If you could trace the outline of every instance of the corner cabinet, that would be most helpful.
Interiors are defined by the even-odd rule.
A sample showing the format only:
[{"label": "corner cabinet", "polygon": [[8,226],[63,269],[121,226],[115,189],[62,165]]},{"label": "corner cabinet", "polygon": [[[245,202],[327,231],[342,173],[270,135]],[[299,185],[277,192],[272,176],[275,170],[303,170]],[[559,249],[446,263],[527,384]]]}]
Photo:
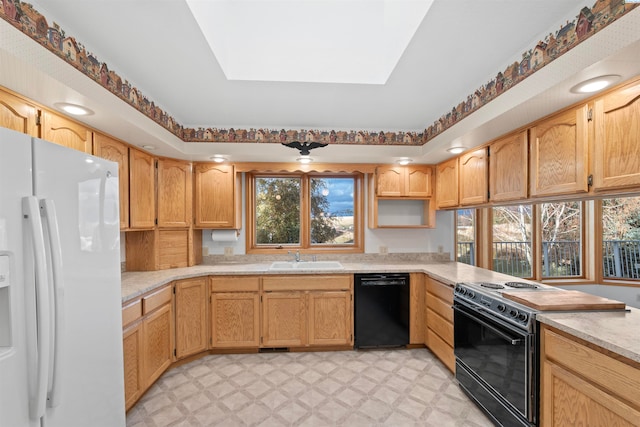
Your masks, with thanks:
[{"label": "corner cabinet", "polygon": [[353,290],[352,275],[288,275],[284,276],[263,276],[262,309],[262,347],[345,347],[353,345]]},{"label": "corner cabinet", "polygon": [[594,144],[594,191],[601,191],[611,189],[621,189],[640,186],[640,81],[610,93],[595,101],[594,108],[595,139]]},{"label": "corner cabinet", "polygon": [[118,163],[119,183],[119,188],[120,230],[128,229],[129,225],[129,149],[127,145],[114,139],[99,133],[94,133],[94,154],[99,157],[116,162]]},{"label": "corner cabinet", "polygon": [[541,427],[547,427],[575,425],[594,426],[640,426],[640,364],[613,354],[605,350],[553,329],[543,324],[541,330],[540,423]]},{"label": "corner cabinet", "polygon": [[588,105],[569,110],[544,120],[530,129],[530,142],[531,146],[530,159],[530,190],[531,196],[544,196],[583,193],[588,192]]},{"label": "corner cabinet", "polygon": [[208,285],[208,277],[198,277],[189,279],[175,281],[175,347],[176,351],[175,356],[179,359],[204,351],[208,348],[207,307]]},{"label": "corner cabinet", "polygon": [[454,158],[437,165],[436,171],[436,182],[437,186],[436,193],[436,209],[453,208],[459,206],[458,179],[458,158]]},{"label": "corner cabinet", "polygon": [[528,153],[529,149],[528,145],[527,130],[501,138],[491,144],[489,148],[490,152],[489,173],[489,197],[492,202],[497,202],[526,199],[528,195]]},{"label": "corner cabinet", "polygon": [[195,195],[195,226],[200,228],[217,229],[237,229],[241,227],[240,187],[233,165],[210,163],[196,163],[194,167]]},{"label": "corner cabinet", "polygon": [[481,148],[460,156],[458,165],[459,169],[459,201],[460,205],[477,205],[486,203],[488,200],[488,153],[486,148]]}]

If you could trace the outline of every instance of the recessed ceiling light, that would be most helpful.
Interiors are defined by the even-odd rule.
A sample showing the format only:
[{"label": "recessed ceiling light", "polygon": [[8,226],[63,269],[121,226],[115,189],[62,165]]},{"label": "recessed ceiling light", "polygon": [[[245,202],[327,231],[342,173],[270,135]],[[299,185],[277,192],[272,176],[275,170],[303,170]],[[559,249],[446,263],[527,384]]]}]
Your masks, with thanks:
[{"label": "recessed ceiling light", "polygon": [[409,158],[402,158],[398,160],[395,162],[401,165],[406,165],[412,162],[413,160]]},{"label": "recessed ceiling light", "polygon": [[217,154],[209,158],[217,163],[222,163],[226,161],[227,160],[225,156]]},{"label": "recessed ceiling light", "polygon": [[461,153],[466,150],[466,147],[461,146],[457,146],[455,147],[451,147],[447,149],[447,152],[454,154],[458,154]]},{"label": "recessed ceiling light", "polygon": [[142,145],[141,147],[146,150],[154,150],[157,148],[153,145]]},{"label": "recessed ceiling light", "polygon": [[575,93],[593,93],[601,90],[611,85],[619,80],[622,77],[618,75],[604,75],[587,80],[580,83],[574,86],[570,90],[570,92]]},{"label": "recessed ceiling light", "polygon": [[78,116],[91,115],[95,113],[93,111],[83,106],[75,104],[63,102],[53,104],[58,108],[64,111],[69,114]]},{"label": "recessed ceiling light", "polygon": [[312,162],[313,160],[311,157],[302,155],[304,156],[302,156],[296,159],[299,163],[304,164],[308,164]]}]

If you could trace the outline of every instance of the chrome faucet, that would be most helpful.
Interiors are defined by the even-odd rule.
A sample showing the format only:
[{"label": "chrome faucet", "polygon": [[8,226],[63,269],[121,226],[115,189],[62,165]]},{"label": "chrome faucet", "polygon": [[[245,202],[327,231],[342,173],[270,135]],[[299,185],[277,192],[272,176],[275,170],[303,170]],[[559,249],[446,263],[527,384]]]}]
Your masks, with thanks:
[{"label": "chrome faucet", "polygon": [[288,251],[286,252],[290,255],[293,255],[294,259],[295,262],[299,262],[301,261],[300,257],[300,253],[299,250],[294,253],[290,252],[292,251]]}]

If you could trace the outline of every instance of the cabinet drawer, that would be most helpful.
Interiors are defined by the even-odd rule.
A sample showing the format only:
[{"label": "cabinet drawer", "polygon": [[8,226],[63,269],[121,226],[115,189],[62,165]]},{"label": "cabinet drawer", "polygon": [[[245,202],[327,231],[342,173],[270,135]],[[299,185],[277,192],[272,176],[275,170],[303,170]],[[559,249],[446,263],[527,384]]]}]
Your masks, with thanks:
[{"label": "cabinet drawer", "polygon": [[429,344],[429,348],[444,364],[452,373],[455,373],[455,362],[454,349],[444,341],[434,332],[429,328],[427,332],[427,337]]},{"label": "cabinet drawer", "polygon": [[543,334],[543,345],[545,358],[552,360],[570,370],[575,372],[601,387],[608,390],[613,394],[620,396],[640,408],[640,369],[617,360],[545,328]]},{"label": "cabinet drawer", "polygon": [[449,322],[453,324],[453,310],[450,304],[437,297],[435,294],[428,293],[426,298],[426,302],[427,308],[441,316]]},{"label": "cabinet drawer", "polygon": [[427,292],[435,295],[447,303],[451,305],[453,304],[453,288],[443,283],[429,277],[427,279]]},{"label": "cabinet drawer", "polygon": [[431,310],[427,308],[427,320],[428,328],[435,332],[446,342],[452,347],[454,342],[453,329],[453,324],[449,322],[445,319]]},{"label": "cabinet drawer", "polygon": [[143,298],[143,314],[145,315],[166,304],[171,301],[172,293],[172,286],[167,286],[162,289],[151,294]]},{"label": "cabinet drawer", "polygon": [[218,277],[210,277],[210,288],[211,292],[252,292],[259,291],[260,280],[260,276],[241,276],[237,277],[222,276]]},{"label": "cabinet drawer", "polygon": [[138,300],[129,303],[122,308],[122,324],[123,328],[127,327],[130,324],[142,317],[142,300]]},{"label": "cabinet drawer", "polygon": [[263,291],[281,291],[290,290],[294,291],[315,290],[346,290],[351,289],[352,276],[348,275],[323,275],[319,276],[313,275],[288,275],[284,276],[267,276],[263,277]]}]

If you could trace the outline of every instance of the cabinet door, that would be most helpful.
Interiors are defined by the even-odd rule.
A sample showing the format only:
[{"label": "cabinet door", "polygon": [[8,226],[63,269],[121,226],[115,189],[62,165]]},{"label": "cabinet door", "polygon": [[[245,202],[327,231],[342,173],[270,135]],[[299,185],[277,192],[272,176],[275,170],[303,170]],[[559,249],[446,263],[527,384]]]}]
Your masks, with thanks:
[{"label": "cabinet door", "polygon": [[143,350],[142,331],[142,323],[138,323],[122,331],[123,333],[124,378],[125,394],[125,410],[130,409],[140,397],[144,390],[142,371],[142,354]]},{"label": "cabinet door", "polygon": [[94,133],[94,154],[99,157],[109,160],[114,161],[118,163],[119,183],[119,188],[120,230],[129,228],[129,150],[127,145],[116,140],[99,133]]},{"label": "cabinet door", "polygon": [[149,229],[155,226],[155,159],[150,155],[141,151],[131,148],[129,153],[130,177],[130,227],[134,229]]},{"label": "cabinet door", "polygon": [[85,126],[47,111],[43,111],[42,116],[42,138],[47,141],[90,154],[92,153],[92,131]]},{"label": "cabinet door", "polygon": [[262,346],[267,347],[298,347],[307,345],[307,336],[306,332],[307,326],[305,296],[304,292],[267,292],[263,294],[262,307]]},{"label": "cabinet door", "polygon": [[437,188],[436,194],[437,206],[438,209],[454,207],[458,206],[459,202],[458,193],[458,159],[455,158],[438,165],[437,168],[436,184]]},{"label": "cabinet door", "polygon": [[189,227],[191,223],[192,213],[192,178],[191,163],[174,160],[164,159],[158,160],[158,227]]},{"label": "cabinet door", "polygon": [[530,142],[531,146],[530,163],[531,182],[530,187],[531,196],[539,196],[580,193],[588,191],[588,129],[587,125],[588,107],[586,105],[580,108],[562,113],[544,121],[530,129]]},{"label": "cabinet door", "polygon": [[197,227],[212,228],[238,228],[236,206],[236,181],[235,170],[232,165],[208,164],[195,164],[195,224]]},{"label": "cabinet door", "polygon": [[413,166],[405,166],[405,172],[406,176],[405,183],[405,195],[411,197],[431,197],[432,193],[432,178],[433,172],[430,166],[415,165]]},{"label": "cabinet door", "polygon": [[259,294],[255,292],[213,292],[211,296],[211,326],[212,348],[259,347]]},{"label": "cabinet door", "polygon": [[8,128],[35,137],[39,137],[38,127],[36,121],[38,110],[36,107],[21,99],[8,93],[0,91],[0,127]]},{"label": "cabinet door", "polygon": [[409,324],[410,328],[410,344],[425,344],[425,292],[424,273],[411,273],[410,278],[410,320]]},{"label": "cabinet door", "polygon": [[459,201],[461,205],[474,205],[486,203],[488,200],[488,156],[486,148],[482,148],[463,155],[459,159],[459,174],[460,184]]},{"label": "cabinet door", "polygon": [[144,377],[143,384],[147,386],[153,383],[171,364],[173,355],[172,316],[171,304],[166,304],[144,318],[143,325],[144,359],[143,363],[144,369]]},{"label": "cabinet door", "polygon": [[398,197],[404,195],[405,191],[404,184],[404,168],[401,166],[380,166],[376,168],[376,193],[378,196],[391,197]]},{"label": "cabinet door", "polygon": [[594,145],[594,190],[599,190],[635,187],[640,186],[640,84],[636,83],[612,93],[596,101],[594,105],[595,140]]},{"label": "cabinet door", "polygon": [[528,195],[528,147],[527,130],[510,135],[492,143],[490,147],[490,160],[489,187],[490,193],[489,197],[491,201],[504,201],[526,199]]},{"label": "cabinet door", "polygon": [[308,310],[309,330],[309,345],[313,346],[332,345],[348,345],[352,343],[352,328],[351,313],[353,309],[350,291],[331,291],[329,292],[310,292],[308,295],[309,306]]},{"label": "cabinet door", "polygon": [[175,324],[176,356],[178,359],[207,350],[207,294],[207,277],[199,277],[199,278],[180,280],[175,283]]},{"label": "cabinet door", "polygon": [[594,426],[639,426],[640,412],[625,402],[606,392],[568,370],[548,361],[544,360],[542,364],[541,393],[541,425],[546,427],[575,425]]}]

